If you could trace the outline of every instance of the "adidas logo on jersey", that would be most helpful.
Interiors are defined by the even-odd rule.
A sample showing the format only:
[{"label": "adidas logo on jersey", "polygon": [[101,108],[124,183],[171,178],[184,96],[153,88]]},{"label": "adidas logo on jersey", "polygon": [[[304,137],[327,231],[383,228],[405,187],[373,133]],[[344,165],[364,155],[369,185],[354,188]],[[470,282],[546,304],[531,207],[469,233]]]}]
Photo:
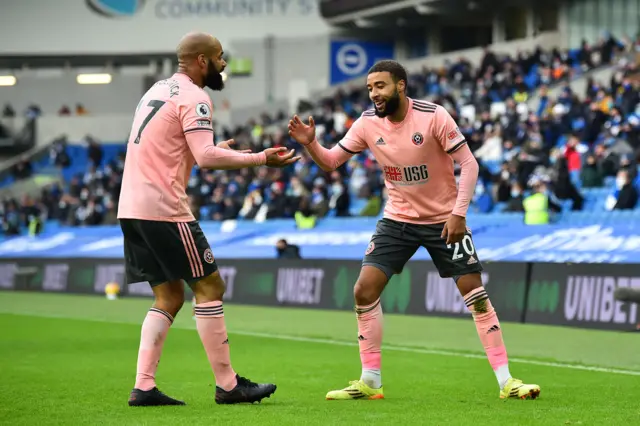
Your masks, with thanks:
[{"label": "adidas logo on jersey", "polygon": [[376,141],[376,145],[386,145],[386,144],[383,138],[381,137]]},{"label": "adidas logo on jersey", "polygon": [[471,256],[468,261],[467,264],[469,265],[477,263],[477,261],[474,256]]}]

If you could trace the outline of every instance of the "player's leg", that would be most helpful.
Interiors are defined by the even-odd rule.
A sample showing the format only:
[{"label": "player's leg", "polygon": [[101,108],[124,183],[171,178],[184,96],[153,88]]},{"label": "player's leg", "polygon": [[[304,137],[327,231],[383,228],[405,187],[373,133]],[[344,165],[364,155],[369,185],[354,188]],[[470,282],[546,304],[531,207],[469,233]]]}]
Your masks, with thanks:
[{"label": "player's leg", "polygon": [[350,382],[349,386],[343,389],[329,392],[325,398],[332,400],[373,399],[383,399],[383,391],[381,373],[381,346],[383,334],[383,314],[380,298],[383,291],[389,280],[394,273],[400,273],[406,263],[415,253],[419,246],[419,241],[415,235],[406,232],[406,224],[400,223],[383,218],[377,225],[376,231],[365,254],[359,277],[354,287],[355,308],[358,326],[358,338],[362,367],[361,380]]},{"label": "player's leg", "polygon": [[478,334],[490,364],[496,376],[500,389],[500,398],[534,399],[538,397],[541,390],[539,385],[533,384],[526,384],[519,380],[512,377],[509,370],[507,353],[498,316],[490,301],[488,294],[482,285],[480,273],[469,273],[453,277],[468,309],[472,313]]},{"label": "player's leg", "polygon": [[225,290],[225,284],[219,273],[208,243],[197,222],[191,222],[183,232],[188,233],[188,240],[192,241],[194,250],[204,262],[195,261],[196,266],[205,277],[189,282],[196,298],[195,313],[197,330],[214,374],[216,383],[215,401],[219,404],[227,404],[260,402],[263,398],[268,397],[276,391],[276,384],[257,384],[236,374],[231,364],[229,342],[226,329],[223,307],[223,297]]},{"label": "player's leg", "polygon": [[157,263],[153,253],[144,240],[140,231],[140,224],[131,220],[122,220],[121,225],[124,236],[125,265],[128,284],[148,281],[152,286],[155,299],[142,324],[137,364],[135,384],[127,404],[134,406],[184,405],[184,402],[168,397],[157,389],[155,377],[164,344],[168,331],[184,301],[184,287],[182,281],[166,282],[162,268]]},{"label": "player's leg", "polygon": [[482,267],[477,255],[470,231],[468,231],[461,242],[447,246],[445,241],[441,239],[442,225],[422,226],[425,244],[441,276],[453,278],[466,305],[473,317],[480,340],[484,348],[489,362],[496,376],[499,385],[501,398],[536,398],[540,392],[540,386],[524,384],[519,380],[512,378],[509,371],[507,353],[503,339],[502,331],[497,314],[482,283],[481,276]]}]

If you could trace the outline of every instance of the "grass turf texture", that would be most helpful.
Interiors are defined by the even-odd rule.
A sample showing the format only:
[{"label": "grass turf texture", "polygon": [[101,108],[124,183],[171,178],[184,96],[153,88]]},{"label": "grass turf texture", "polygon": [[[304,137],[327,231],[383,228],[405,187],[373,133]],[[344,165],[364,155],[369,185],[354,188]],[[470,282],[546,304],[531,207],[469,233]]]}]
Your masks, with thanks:
[{"label": "grass turf texture", "polygon": [[[385,317],[385,343],[389,349],[383,352],[383,375],[386,399],[378,401],[324,401],[326,391],[343,387],[352,379],[360,377],[354,313],[225,305],[225,311],[230,337],[233,368],[253,380],[274,382],[279,386],[276,394],[259,405],[219,406],[214,403],[214,381],[187,304],[170,331],[157,377],[160,390],[187,402],[187,407],[130,408],[126,403],[134,378],[141,322],[151,302],[146,299],[130,299],[111,302],[99,297],[1,292],[0,297],[0,395],[0,424],[22,425],[80,424],[103,425],[172,425],[181,424],[342,425],[350,423],[390,425],[494,425],[507,422],[520,425],[611,425],[640,423],[640,341],[637,334],[594,331],[504,323],[503,328],[515,376],[542,385],[542,395],[537,401],[499,400],[496,380],[483,354],[472,321],[391,315]],[[582,365],[621,369],[618,373],[580,369]],[[560,364],[552,368],[547,362]]]}]

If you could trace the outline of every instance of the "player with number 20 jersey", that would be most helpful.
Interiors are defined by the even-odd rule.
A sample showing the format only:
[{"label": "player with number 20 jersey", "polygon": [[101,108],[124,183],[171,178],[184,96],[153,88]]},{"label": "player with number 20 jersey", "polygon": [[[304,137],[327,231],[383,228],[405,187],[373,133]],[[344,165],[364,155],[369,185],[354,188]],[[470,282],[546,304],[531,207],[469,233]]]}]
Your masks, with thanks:
[{"label": "player with number 20 jersey", "polygon": [[[325,171],[334,170],[353,156],[367,149],[371,150],[382,169],[389,195],[383,218],[379,221],[365,254],[362,268],[354,289],[362,370],[360,380],[352,381],[346,388],[329,392],[325,398],[332,400],[379,399],[384,398],[381,374],[382,311],[380,296],[392,275],[400,273],[406,263],[420,247],[426,247],[441,277],[452,277],[474,319],[478,333],[498,382],[501,398],[537,398],[540,386],[526,384],[510,376],[507,356],[497,315],[482,284],[480,273],[482,269],[465,217],[478,175],[478,165],[452,117],[442,106],[409,98],[406,94],[407,74],[403,66],[394,61],[379,61],[368,71],[367,86],[374,108],[364,112],[338,144],[330,150],[321,146],[315,138],[315,127],[311,116],[307,126],[296,116],[289,122],[289,134],[305,147],[316,163]],[[461,174],[458,189],[455,182],[453,160],[461,165]]]}]

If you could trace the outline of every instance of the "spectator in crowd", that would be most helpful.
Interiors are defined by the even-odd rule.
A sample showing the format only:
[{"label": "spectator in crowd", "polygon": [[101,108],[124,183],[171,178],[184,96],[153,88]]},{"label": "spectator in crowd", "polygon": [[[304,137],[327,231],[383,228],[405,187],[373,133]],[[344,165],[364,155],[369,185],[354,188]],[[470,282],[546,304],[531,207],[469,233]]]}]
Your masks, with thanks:
[{"label": "spectator in crowd", "polygon": [[71,114],[71,110],[67,105],[63,105],[58,112],[58,115],[61,116],[70,116]]},{"label": "spectator in crowd", "polygon": [[10,236],[19,235],[21,226],[20,216],[17,203],[15,200],[10,200],[8,201],[3,201],[0,207],[1,219],[2,227],[3,231],[6,236]]},{"label": "spectator in crowd", "polygon": [[16,115],[16,113],[14,109],[11,105],[7,103],[4,107],[3,109],[2,116],[4,118],[14,118]]},{"label": "spectator in crowd", "polygon": [[103,150],[98,141],[90,135],[86,135],[83,142],[88,146],[88,156],[92,163],[95,167],[99,167],[102,163],[103,155]]},{"label": "spectator in crowd", "polygon": [[573,183],[568,165],[569,161],[565,159],[560,159],[555,167],[555,171],[556,175],[553,186],[553,192],[556,198],[560,200],[572,200],[572,210],[577,211],[582,210],[584,199]]},{"label": "spectator in crowd", "polygon": [[63,169],[69,167],[71,164],[71,160],[67,152],[67,137],[63,135],[60,137],[53,141],[49,152],[50,162],[55,166]]},{"label": "spectator in crowd", "polygon": [[20,161],[13,166],[12,172],[13,176],[16,180],[20,180],[27,179],[32,176],[33,169],[28,157],[23,157]]},{"label": "spectator in crowd", "polygon": [[600,167],[597,164],[595,155],[591,154],[587,156],[586,163],[582,168],[580,177],[581,183],[581,188],[596,188],[604,186],[604,174]]},{"label": "spectator in crowd", "polygon": [[34,119],[37,118],[42,115],[41,107],[36,104],[32,104],[27,107],[27,108],[25,112],[25,116],[30,119]]},{"label": "spectator in crowd", "polygon": [[491,194],[485,190],[485,186],[483,182],[479,181],[476,186],[473,198],[473,207],[476,212],[483,213],[488,213],[492,211],[494,204]]},{"label": "spectator in crowd", "polygon": [[525,213],[525,225],[542,225],[550,223],[550,213],[554,212],[556,213],[561,211],[561,207],[550,199],[546,183],[541,178],[533,178],[531,185],[534,192],[523,200],[523,205]]},{"label": "spectator in crowd", "polygon": [[616,200],[613,210],[625,210],[634,209],[638,201],[638,190],[634,187],[629,170],[619,170],[616,182],[616,186],[618,191],[615,196]]},{"label": "spectator in crowd", "polygon": [[310,206],[309,198],[303,198],[294,216],[297,229],[311,229],[315,227],[317,222],[317,216],[313,212]]},{"label": "spectator in crowd", "polygon": [[281,239],[276,243],[277,259],[301,259],[300,250],[299,246],[293,244],[289,244],[286,239]]},{"label": "spectator in crowd", "polygon": [[524,212],[524,207],[523,203],[524,201],[523,190],[521,186],[518,182],[514,182],[511,189],[510,196],[508,203],[505,209],[506,212]]},{"label": "spectator in crowd", "polygon": [[80,103],[77,103],[76,106],[76,115],[80,116],[88,114],[88,112],[86,108]]}]

